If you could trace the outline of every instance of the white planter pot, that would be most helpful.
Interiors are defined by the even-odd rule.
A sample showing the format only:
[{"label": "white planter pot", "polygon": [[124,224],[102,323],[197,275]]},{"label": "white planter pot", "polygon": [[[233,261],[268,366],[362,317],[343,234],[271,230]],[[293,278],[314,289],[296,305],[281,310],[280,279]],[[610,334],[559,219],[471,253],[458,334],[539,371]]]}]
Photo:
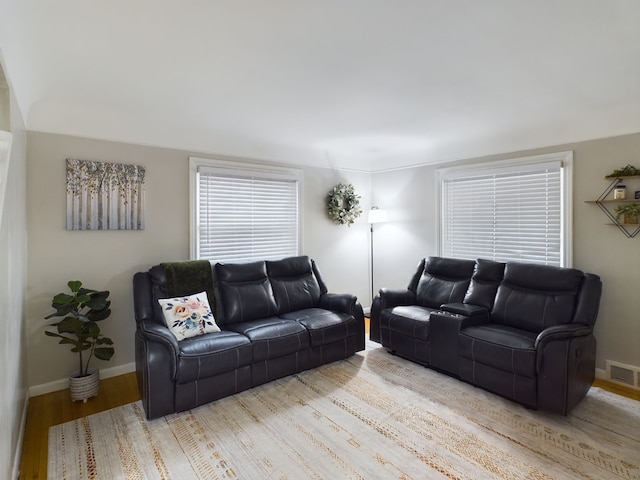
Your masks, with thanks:
[{"label": "white planter pot", "polygon": [[90,369],[88,375],[83,377],[76,376],[80,373],[78,371],[74,372],[69,379],[69,385],[72,402],[81,400],[85,403],[89,397],[90,398],[97,395],[99,391],[99,370],[95,369]]}]

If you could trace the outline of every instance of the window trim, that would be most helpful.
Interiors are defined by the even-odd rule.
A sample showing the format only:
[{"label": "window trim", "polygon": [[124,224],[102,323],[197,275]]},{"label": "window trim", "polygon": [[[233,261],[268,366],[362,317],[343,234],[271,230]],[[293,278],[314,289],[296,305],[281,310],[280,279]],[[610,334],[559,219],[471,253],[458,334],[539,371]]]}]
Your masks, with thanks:
[{"label": "window trim", "polygon": [[197,157],[189,157],[189,193],[190,225],[189,229],[190,235],[190,247],[189,258],[193,260],[197,259],[199,231],[198,204],[198,170],[201,166],[231,173],[237,173],[250,175],[295,178],[298,183],[298,255],[303,251],[303,202],[303,172],[299,169],[247,163],[236,162],[218,159],[209,159]]},{"label": "window trim", "polygon": [[444,208],[442,196],[443,191],[442,184],[444,179],[470,177],[488,175],[494,172],[511,168],[515,170],[521,167],[556,162],[561,162],[561,219],[560,223],[561,233],[560,265],[564,267],[571,267],[573,263],[573,151],[559,152],[487,162],[441,168],[437,169],[435,179],[437,229],[437,251],[439,255],[443,255],[443,227]]}]

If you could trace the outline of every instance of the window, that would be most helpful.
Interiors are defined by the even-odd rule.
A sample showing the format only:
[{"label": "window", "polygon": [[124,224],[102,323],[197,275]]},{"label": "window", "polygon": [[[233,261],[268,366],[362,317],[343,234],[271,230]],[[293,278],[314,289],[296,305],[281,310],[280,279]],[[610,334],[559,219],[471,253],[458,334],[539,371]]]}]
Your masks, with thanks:
[{"label": "window", "polygon": [[191,203],[191,258],[222,262],[240,263],[261,260],[271,260],[298,255],[300,248],[300,228],[299,213],[301,176],[299,170],[274,168],[201,159],[190,158]]},{"label": "window", "polygon": [[441,207],[440,234],[440,252],[442,256],[471,259],[482,258],[500,261],[512,260],[559,266],[571,266],[571,176],[572,151],[484,164],[438,169]]}]

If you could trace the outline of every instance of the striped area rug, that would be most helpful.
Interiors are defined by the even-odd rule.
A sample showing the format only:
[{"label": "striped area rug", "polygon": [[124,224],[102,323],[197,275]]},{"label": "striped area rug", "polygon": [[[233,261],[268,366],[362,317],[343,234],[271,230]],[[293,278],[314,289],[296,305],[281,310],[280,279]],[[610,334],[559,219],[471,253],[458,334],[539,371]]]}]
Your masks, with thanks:
[{"label": "striped area rug", "polygon": [[384,479],[640,479],[640,403],[592,387],[586,399],[567,417],[532,411],[369,345],[368,349],[351,358],[267,384],[192,410],[147,422],[138,402],[53,427],[49,431],[49,479],[99,478],[104,479]]}]

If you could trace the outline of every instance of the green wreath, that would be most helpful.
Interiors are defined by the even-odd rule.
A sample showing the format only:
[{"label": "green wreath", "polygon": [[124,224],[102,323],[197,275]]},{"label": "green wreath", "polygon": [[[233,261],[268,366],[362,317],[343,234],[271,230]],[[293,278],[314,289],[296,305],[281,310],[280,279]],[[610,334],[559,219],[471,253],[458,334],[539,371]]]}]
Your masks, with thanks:
[{"label": "green wreath", "polygon": [[334,222],[342,225],[347,224],[349,227],[362,213],[360,206],[360,196],[355,193],[353,185],[340,183],[331,189],[326,196],[326,203],[327,213],[330,219]]}]

